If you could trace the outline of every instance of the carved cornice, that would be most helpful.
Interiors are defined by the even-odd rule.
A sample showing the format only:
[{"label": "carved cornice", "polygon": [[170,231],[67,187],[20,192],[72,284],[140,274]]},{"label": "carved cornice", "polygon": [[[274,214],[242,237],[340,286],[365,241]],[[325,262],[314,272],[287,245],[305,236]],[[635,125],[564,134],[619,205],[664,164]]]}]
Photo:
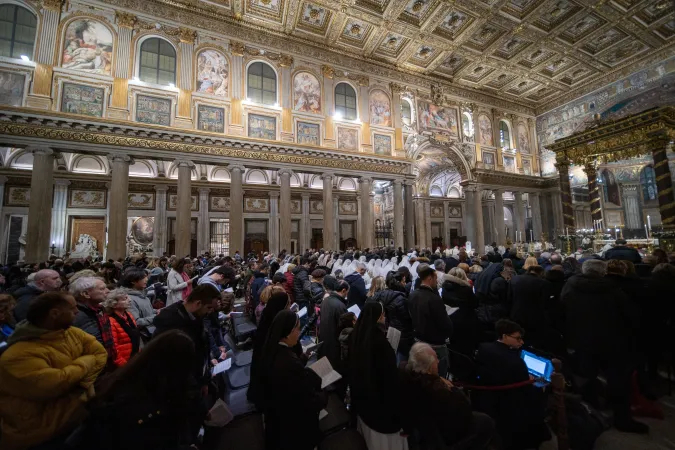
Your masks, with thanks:
[{"label": "carved cornice", "polygon": [[487,186],[492,185],[508,190],[509,188],[532,189],[538,190],[541,189],[546,189],[557,186],[558,178],[543,178],[535,176],[529,176],[516,174],[507,172],[495,171],[487,171],[478,169],[473,171],[474,180],[480,185],[482,189],[488,189]]},{"label": "carved cornice", "polygon": [[272,164],[305,165],[320,167],[324,169],[341,169],[351,171],[361,171],[397,175],[403,175],[409,172],[410,162],[395,158],[386,158],[326,151],[300,147],[293,144],[286,146],[281,143],[229,139],[177,133],[170,129],[163,128],[139,130],[122,124],[113,126],[107,125],[83,124],[70,120],[31,117],[27,118],[0,112],[0,135],[7,137],[38,139],[50,141],[50,146],[58,147],[58,142],[99,147],[108,151],[112,147],[118,147],[129,153],[136,151],[143,154],[149,150],[223,157],[255,161],[264,161]]}]

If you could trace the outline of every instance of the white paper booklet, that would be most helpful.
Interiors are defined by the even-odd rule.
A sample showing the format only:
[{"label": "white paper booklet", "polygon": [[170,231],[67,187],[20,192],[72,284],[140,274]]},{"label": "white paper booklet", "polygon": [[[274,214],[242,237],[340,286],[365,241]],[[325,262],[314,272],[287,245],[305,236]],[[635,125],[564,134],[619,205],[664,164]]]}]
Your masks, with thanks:
[{"label": "white paper booklet", "polygon": [[234,416],[226,403],[222,399],[218,399],[210,411],[210,419],[204,423],[208,426],[215,427],[221,427],[226,425],[233,420]]},{"label": "white paper booklet", "polygon": [[387,333],[387,339],[391,345],[395,352],[397,349],[400,341],[401,333],[399,330],[392,327],[389,327]]},{"label": "white paper booklet", "polygon": [[321,377],[322,381],[321,388],[323,389],[333,383],[341,379],[342,377],[338,372],[333,369],[327,357],[323,357],[309,367],[315,372],[315,373]]},{"label": "white paper booklet", "polygon": [[454,313],[459,310],[459,307],[451,307],[447,305],[445,305],[445,308],[448,316],[452,315]]},{"label": "white paper booklet", "polygon": [[319,420],[321,420],[328,415],[328,412],[324,409],[322,409],[319,414]]},{"label": "white paper booklet", "polygon": [[219,363],[215,366],[213,367],[212,372],[212,376],[214,376],[218,374],[226,371],[230,369],[232,364],[232,358],[229,358]]},{"label": "white paper booklet", "polygon": [[304,307],[298,311],[297,314],[300,319],[306,315],[307,315],[307,309],[308,308]]},{"label": "white paper booklet", "polygon": [[359,307],[356,304],[352,306],[346,311],[354,313],[357,319],[358,319],[359,316],[361,311]]}]

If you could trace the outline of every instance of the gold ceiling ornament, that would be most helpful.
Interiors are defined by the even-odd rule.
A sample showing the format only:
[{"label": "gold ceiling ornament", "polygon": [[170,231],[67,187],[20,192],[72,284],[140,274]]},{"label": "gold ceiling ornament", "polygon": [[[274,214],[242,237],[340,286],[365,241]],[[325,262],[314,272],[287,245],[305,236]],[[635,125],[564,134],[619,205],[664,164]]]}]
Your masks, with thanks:
[{"label": "gold ceiling ornament", "polygon": [[291,67],[293,64],[294,60],[292,56],[284,54],[280,54],[278,62],[281,67]]},{"label": "gold ceiling ornament", "polygon": [[387,46],[391,48],[395,48],[397,45],[399,40],[395,37],[394,38],[393,36],[389,38],[387,42]]},{"label": "gold ceiling ornament", "polygon": [[320,13],[320,12],[318,9],[314,8],[312,8],[309,13],[310,18],[315,19],[315,20],[319,17]]},{"label": "gold ceiling ornament", "polygon": [[322,67],[321,65],[321,71],[323,75],[327,78],[332,79],[335,77],[335,69],[332,67],[327,65],[323,65]]},{"label": "gold ceiling ornament", "polygon": [[408,88],[409,87],[392,82],[389,84],[391,92],[395,95],[408,91]]},{"label": "gold ceiling ornament", "polygon": [[353,35],[359,35],[361,31],[361,26],[358,24],[354,23],[350,28],[350,33]]},{"label": "gold ceiling ornament", "polygon": [[116,23],[121,27],[129,28],[133,29],[138,19],[136,15],[129,13],[121,11],[115,11]]},{"label": "gold ceiling ornament", "polygon": [[434,104],[438,105],[439,106],[443,104],[444,100],[444,89],[442,85],[436,83],[432,83],[430,87],[431,91],[431,98]]},{"label": "gold ceiling ornament", "polygon": [[412,9],[412,11],[416,13],[420,11],[424,5],[424,1],[420,0],[418,0],[413,4]]},{"label": "gold ceiling ornament", "polygon": [[48,10],[60,12],[64,2],[64,0],[43,0],[42,3],[44,8]]},{"label": "gold ceiling ornament", "polygon": [[179,35],[180,42],[190,44],[194,44],[195,41],[197,37],[197,32],[194,30],[187,28],[184,27],[180,27],[178,37]]},{"label": "gold ceiling ornament", "polygon": [[230,51],[233,55],[238,56],[243,56],[246,50],[246,47],[244,43],[237,41],[230,41],[229,46]]}]

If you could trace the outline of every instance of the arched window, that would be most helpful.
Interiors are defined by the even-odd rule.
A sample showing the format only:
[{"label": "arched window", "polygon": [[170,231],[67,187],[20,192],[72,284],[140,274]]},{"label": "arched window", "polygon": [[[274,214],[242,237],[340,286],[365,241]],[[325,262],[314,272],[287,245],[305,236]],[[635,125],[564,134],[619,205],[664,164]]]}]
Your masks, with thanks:
[{"label": "arched window", "polygon": [[463,132],[465,136],[469,137],[473,137],[474,131],[474,127],[473,125],[471,116],[466,112],[465,111],[462,115],[462,122]]},{"label": "arched window", "polygon": [[642,188],[643,199],[645,202],[658,199],[658,192],[655,179],[655,172],[652,166],[647,166],[643,168],[640,174],[640,180]]},{"label": "arched window", "polygon": [[140,56],[139,77],[141,81],[162,85],[175,84],[176,80],[176,53],[174,48],[171,44],[164,40],[159,38],[149,38],[142,43],[140,50]]},{"label": "arched window", "polygon": [[0,40],[0,56],[12,58],[19,58],[22,56],[32,59],[35,40],[37,21],[36,16],[28,10],[19,6],[10,4],[0,5]]},{"label": "arched window", "polygon": [[401,115],[403,124],[407,125],[411,125],[412,121],[412,109],[410,103],[406,100],[401,100]]},{"label": "arched window", "polygon": [[349,120],[353,120],[357,118],[357,109],[356,92],[348,83],[339,83],[335,88],[335,114],[339,115],[343,118]]},{"label": "arched window", "polygon": [[510,133],[508,125],[505,121],[501,120],[499,124],[500,146],[503,148],[511,149]]},{"label": "arched window", "polygon": [[265,105],[273,105],[277,103],[277,83],[276,74],[270,65],[262,62],[255,62],[248,67],[247,82],[247,99],[253,102]]}]

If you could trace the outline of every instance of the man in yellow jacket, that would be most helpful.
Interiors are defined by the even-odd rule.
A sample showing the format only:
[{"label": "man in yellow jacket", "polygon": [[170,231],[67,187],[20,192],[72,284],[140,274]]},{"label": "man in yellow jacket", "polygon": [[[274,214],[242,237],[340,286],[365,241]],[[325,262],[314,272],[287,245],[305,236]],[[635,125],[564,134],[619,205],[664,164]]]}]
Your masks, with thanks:
[{"label": "man in yellow jacket", "polygon": [[0,358],[0,415],[1,421],[0,450],[22,450],[54,440],[65,439],[83,418],[85,402],[93,396],[93,383],[106,364],[107,353],[102,345],[91,335],[71,325],[78,311],[73,297],[64,293],[50,292],[42,294],[32,301],[27,314],[27,319],[19,323],[7,342],[9,346]]}]

